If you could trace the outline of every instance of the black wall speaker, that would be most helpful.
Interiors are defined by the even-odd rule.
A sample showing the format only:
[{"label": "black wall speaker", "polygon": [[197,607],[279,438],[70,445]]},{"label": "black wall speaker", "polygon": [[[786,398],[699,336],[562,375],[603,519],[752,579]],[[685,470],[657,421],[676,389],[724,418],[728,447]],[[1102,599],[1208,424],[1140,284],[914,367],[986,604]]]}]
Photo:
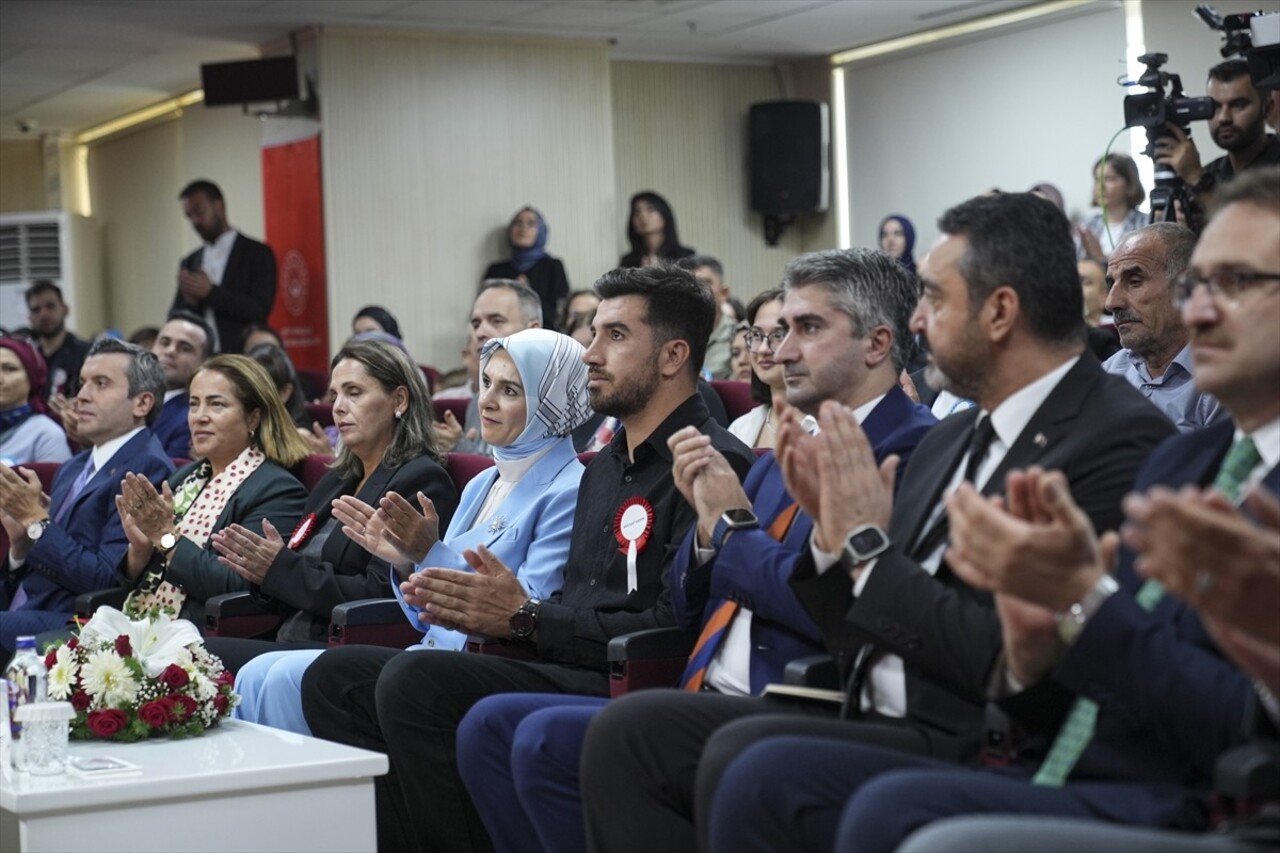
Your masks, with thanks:
[{"label": "black wall speaker", "polygon": [[750,193],[752,209],[763,214],[794,214],[820,212],[828,208],[830,183],[828,170],[829,126],[827,104],[815,101],[788,100],[757,103],[751,106],[749,112]]},{"label": "black wall speaker", "polygon": [[215,106],[296,99],[299,95],[298,75],[295,56],[284,56],[255,60],[200,65],[205,106]]}]

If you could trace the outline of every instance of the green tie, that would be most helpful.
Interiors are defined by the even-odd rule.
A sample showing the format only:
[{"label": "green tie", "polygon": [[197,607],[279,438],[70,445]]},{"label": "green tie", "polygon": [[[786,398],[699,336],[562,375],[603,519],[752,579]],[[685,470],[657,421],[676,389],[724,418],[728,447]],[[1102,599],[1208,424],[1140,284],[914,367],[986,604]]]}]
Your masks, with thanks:
[{"label": "green tie", "polygon": [[[1092,738],[1095,729],[1098,712],[1098,705],[1088,698],[1078,697],[1067,718],[1055,739],[1044,761],[1032,780],[1035,785],[1061,787]],[[1213,485],[1233,503],[1239,502],[1241,487],[1261,459],[1253,439],[1246,436],[1234,443],[1226,455]],[[1151,611],[1163,596],[1163,585],[1150,579],[1138,590],[1136,602],[1147,611]]]}]

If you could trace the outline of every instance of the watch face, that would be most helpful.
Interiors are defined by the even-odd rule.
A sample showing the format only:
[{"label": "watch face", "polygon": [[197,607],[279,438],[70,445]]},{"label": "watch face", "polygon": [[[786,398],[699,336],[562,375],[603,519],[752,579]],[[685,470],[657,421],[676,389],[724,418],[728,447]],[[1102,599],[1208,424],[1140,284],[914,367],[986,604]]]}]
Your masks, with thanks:
[{"label": "watch face", "polygon": [[741,508],[728,509],[723,516],[733,525],[753,525],[758,523],[756,516],[749,509]]},{"label": "watch face", "polygon": [[42,536],[47,525],[47,521],[37,521],[28,526],[26,533],[28,538],[34,541],[38,540]]},{"label": "watch face", "polygon": [[856,553],[863,554],[878,550],[885,542],[885,534],[878,527],[865,527],[849,538],[849,545]]}]

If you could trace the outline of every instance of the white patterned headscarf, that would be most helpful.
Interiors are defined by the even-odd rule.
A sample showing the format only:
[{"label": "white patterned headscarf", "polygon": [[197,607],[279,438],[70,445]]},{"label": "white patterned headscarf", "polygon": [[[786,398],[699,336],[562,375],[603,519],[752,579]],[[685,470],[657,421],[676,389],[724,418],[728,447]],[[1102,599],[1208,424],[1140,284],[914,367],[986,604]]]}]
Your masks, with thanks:
[{"label": "white patterned headscarf", "polygon": [[586,391],[587,369],[583,359],[584,349],[580,343],[565,335],[545,329],[527,329],[506,337],[489,339],[480,351],[480,370],[485,372],[491,355],[499,348],[505,349],[515,365],[526,395],[526,426],[513,443],[504,447],[493,447],[495,458],[502,460],[519,460],[540,452],[569,434],[593,415]]}]

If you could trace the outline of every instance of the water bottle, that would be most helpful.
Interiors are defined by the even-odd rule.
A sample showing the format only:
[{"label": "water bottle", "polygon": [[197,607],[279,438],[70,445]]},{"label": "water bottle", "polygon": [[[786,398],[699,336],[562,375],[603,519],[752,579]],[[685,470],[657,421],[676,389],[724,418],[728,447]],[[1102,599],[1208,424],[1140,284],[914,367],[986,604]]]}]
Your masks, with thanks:
[{"label": "water bottle", "polygon": [[47,701],[47,671],[42,658],[37,654],[34,636],[21,636],[16,638],[16,652],[5,673],[11,737],[9,754],[12,766],[15,770],[26,770],[22,742],[22,724],[16,721],[15,712],[20,705]]}]

